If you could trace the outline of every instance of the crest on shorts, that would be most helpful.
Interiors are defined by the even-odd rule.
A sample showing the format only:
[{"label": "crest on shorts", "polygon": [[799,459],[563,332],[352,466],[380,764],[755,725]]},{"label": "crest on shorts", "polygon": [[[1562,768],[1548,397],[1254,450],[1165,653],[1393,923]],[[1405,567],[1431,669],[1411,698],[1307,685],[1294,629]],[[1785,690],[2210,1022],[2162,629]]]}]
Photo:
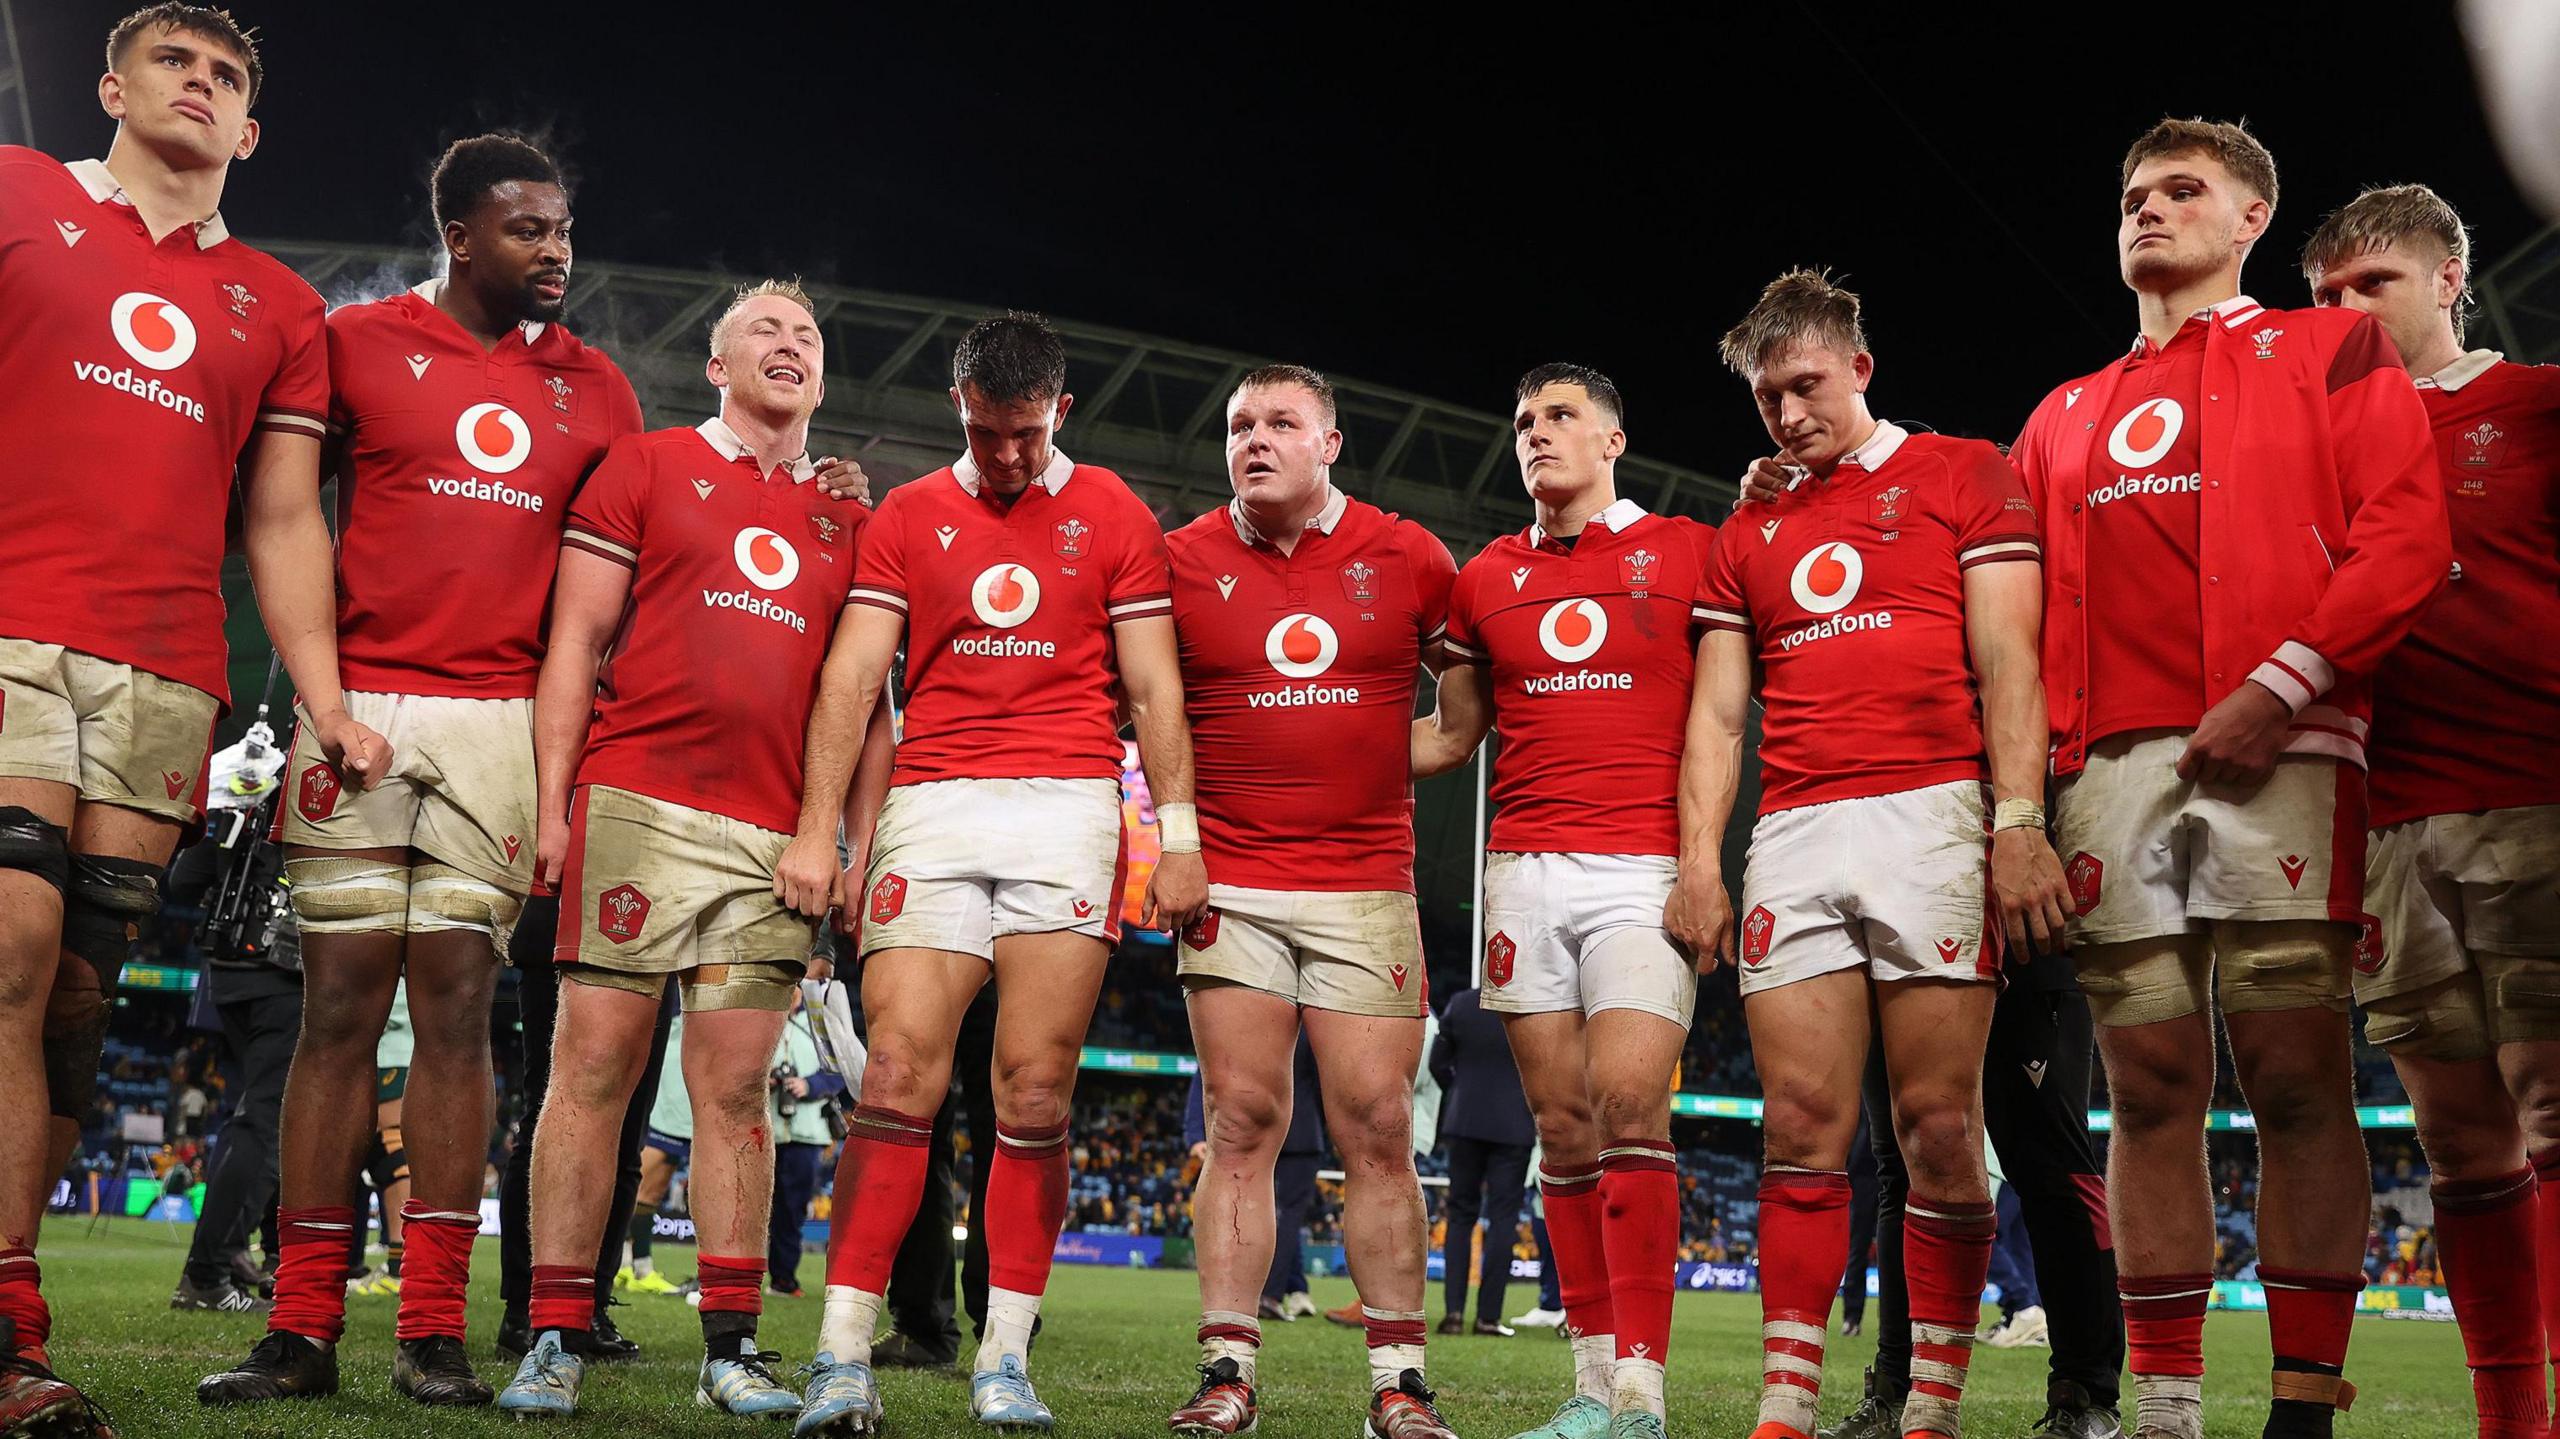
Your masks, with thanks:
[{"label": "crest on shorts", "polygon": [[1649,591],[1655,585],[1661,556],[1640,546],[1620,557],[1619,564],[1622,586],[1631,591]]},{"label": "crest on shorts", "polygon": [[598,899],[597,929],[616,944],[626,943],[638,937],[646,922],[652,903],[636,886],[626,882],[604,892]]},{"label": "crest on shorts", "polygon": [[547,378],[543,387],[548,394],[556,411],[565,415],[574,414],[574,389],[561,377],[555,374]]},{"label": "crest on shorts", "polygon": [[1774,915],[1764,904],[1753,908],[1743,921],[1743,960],[1746,965],[1755,967],[1766,962],[1774,929]]},{"label": "crest on shorts", "polygon": [[2358,973],[2368,976],[2379,974],[2383,968],[2386,956],[2385,942],[2378,917],[2369,913],[2359,915],[2359,929],[2352,957],[2353,966]]},{"label": "crest on shorts", "polygon": [[1213,908],[1204,911],[1201,917],[1183,932],[1182,938],[1185,945],[1194,950],[1207,950],[1216,944],[1220,926],[1221,913]]},{"label": "crest on shorts", "polygon": [[891,871],[871,887],[868,916],[873,923],[885,923],[896,919],[902,912],[907,890],[907,881],[901,876]]},{"label": "crest on shorts", "polygon": [[1091,527],[1079,517],[1071,516],[1053,525],[1053,550],[1059,558],[1072,561],[1082,558],[1087,552],[1091,537]]},{"label": "crest on shorts", "polygon": [[1497,988],[1506,986],[1513,976],[1516,958],[1516,943],[1505,933],[1497,931],[1487,940],[1485,955],[1485,973],[1489,982]]},{"label": "crest on shorts", "polygon": [[341,789],[340,781],[334,769],[324,761],[314,761],[305,768],[297,783],[296,808],[305,820],[315,823],[326,820],[332,814]]},{"label": "crest on shorts", "polygon": [[1894,485],[1877,492],[1871,499],[1870,512],[1871,520],[1881,527],[1890,527],[1899,522],[1904,512],[1904,503],[1910,493],[1909,487]]},{"label": "crest on shorts", "polygon": [[1367,605],[1376,603],[1378,570],[1363,559],[1356,559],[1339,572],[1346,599],[1355,604]]},{"label": "crest on shorts", "polygon": [[2085,851],[2075,853],[2064,867],[2066,882],[2072,897],[2075,915],[2085,917],[2097,907],[2101,895],[2104,866],[2102,861]]},{"label": "crest on shorts", "polygon": [[2506,434],[2486,418],[2476,425],[2457,434],[2461,447],[2456,456],[2456,464],[2468,467],[2484,467],[2494,464],[2499,457]]}]

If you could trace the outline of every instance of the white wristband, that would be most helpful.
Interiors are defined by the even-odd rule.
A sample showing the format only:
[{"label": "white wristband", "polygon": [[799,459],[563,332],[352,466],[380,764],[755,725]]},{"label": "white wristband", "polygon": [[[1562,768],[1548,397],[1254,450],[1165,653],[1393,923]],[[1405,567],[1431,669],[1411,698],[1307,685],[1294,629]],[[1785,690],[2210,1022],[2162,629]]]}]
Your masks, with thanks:
[{"label": "white wristband", "polygon": [[1201,848],[1196,805],[1192,803],[1166,803],[1155,806],[1160,828],[1161,850],[1167,854],[1197,854]]},{"label": "white wristband", "polygon": [[2021,798],[1999,800],[1995,808],[1994,832],[2017,828],[2044,829],[2046,825],[2046,811],[2039,801]]}]

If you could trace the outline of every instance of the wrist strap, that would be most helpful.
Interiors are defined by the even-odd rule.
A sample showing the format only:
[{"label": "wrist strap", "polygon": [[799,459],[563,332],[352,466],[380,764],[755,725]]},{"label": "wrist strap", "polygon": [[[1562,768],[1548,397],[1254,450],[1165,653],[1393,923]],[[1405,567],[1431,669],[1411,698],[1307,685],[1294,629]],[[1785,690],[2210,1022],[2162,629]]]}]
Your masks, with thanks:
[{"label": "wrist strap", "polygon": [[1156,805],[1156,812],[1160,828],[1161,850],[1168,854],[1193,854],[1201,851],[1196,804],[1177,802]]},{"label": "wrist strap", "polygon": [[2040,801],[2023,798],[2012,798],[1998,801],[1993,826],[1995,832],[2018,828],[2045,829],[2047,820],[2045,808]]}]

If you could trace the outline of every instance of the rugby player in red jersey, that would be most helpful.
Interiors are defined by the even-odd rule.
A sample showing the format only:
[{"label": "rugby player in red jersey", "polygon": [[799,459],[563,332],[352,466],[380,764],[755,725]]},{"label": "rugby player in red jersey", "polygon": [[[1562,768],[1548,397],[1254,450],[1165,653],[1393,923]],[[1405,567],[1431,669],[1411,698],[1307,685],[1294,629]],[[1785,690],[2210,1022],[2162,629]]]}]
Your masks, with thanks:
[{"label": "rugby player in red jersey", "polygon": [[1424,1381],[1426,1219],[1412,1161],[1412,1080],[1420,1060],[1427,983],[1413,884],[1412,799],[1406,741],[1420,668],[1438,665],[1455,565],[1444,545],[1421,527],[1334,489],[1329,472],[1342,447],[1330,381],[1303,366],[1272,365],[1246,373],[1227,403],[1227,459],[1234,500],[1170,535],[1174,613],[1196,764],[1203,855],[1215,874],[1208,914],[1181,934],[1179,962],[1203,1074],[1209,1152],[1193,1201],[1202,1294],[1200,1388],[1169,1420],[1175,1434],[1231,1436],[1256,1423],[1257,1294],[1273,1260],[1273,1169],[1291,1120],[1292,1056],[1303,1023],[1319,1070],[1327,1125],[1344,1168],[1343,1229],[1368,1341],[1372,1434],[1391,1439],[1448,1439]]},{"label": "rugby player in red jersey", "polygon": [[[161,875],[183,830],[200,819],[211,734],[227,691],[220,572],[237,467],[243,539],[264,622],[306,706],[316,754],[348,786],[372,783],[393,759],[384,739],[351,716],[341,695],[318,467],[329,393],[321,300],[289,269],[232,238],[217,208],[231,164],[256,150],[260,125],[249,115],[264,74],[253,39],[222,10],[163,3],[130,14],[109,35],[98,98],[118,129],[106,159],[63,164],[32,150],[0,147],[0,417],[13,446],[0,539],[0,885],[0,1090],[26,1103],[27,1121],[0,1127],[0,1434],[81,1432],[92,1411],[48,1366],[49,1317],[34,1251],[38,1224],[95,1093],[98,1060],[123,958],[161,909]],[[50,1122],[34,1122],[35,1096],[45,1096]]]},{"label": "rugby player in red jersey", "polygon": [[[823,1328],[801,1432],[866,1433],[881,1415],[869,1358],[890,1265],[920,1201],[933,1115],[948,1090],[953,1043],[963,1012],[991,976],[1000,993],[992,1082],[999,1127],[988,1152],[989,1311],[972,1378],[972,1415],[988,1426],[1046,1429],[1055,1421],[1030,1385],[1025,1358],[1069,1198],[1068,1116],[1079,1053],[1117,932],[1122,844],[1115,684],[1123,693],[1162,826],[1164,854],[1149,887],[1150,920],[1179,931],[1201,916],[1207,895],[1162,527],[1118,475],[1070,460],[1053,442],[1070,409],[1063,342],[1041,317],[1014,312],[975,324],[954,352],[952,396],[968,449],[953,465],[892,491],[867,531],[853,604],[830,653],[810,729],[798,830],[775,875],[774,892],[806,916],[858,903],[870,1057],[837,1174]],[[845,822],[846,781],[903,641],[909,698],[890,791],[875,826]],[[854,868],[839,867],[839,834],[853,846]]]},{"label": "rugby player in red jersey", "polygon": [[[1996,1221],[1984,1163],[1983,1065],[2001,967],[1999,924],[2022,947],[2057,948],[2064,919],[2065,881],[2043,830],[2045,730],[2037,651],[2041,593],[2036,517],[2016,473],[1992,444],[1908,430],[1870,414],[1865,395],[1874,371],[1854,296],[1811,270],[1781,275],[1721,343],[1724,362],[1749,383],[1769,437],[1804,474],[1786,494],[1739,512],[1718,534],[1702,601],[1707,629],[1692,714],[1682,818],[1708,843],[1723,833],[1738,792],[1748,708],[1755,694],[1764,708],[1763,789],[1744,886],[1738,969],[1755,1062],[1766,1092],[1760,1238],[1765,1382],[1754,1439],[1812,1439],[1828,1319],[1850,1230],[1848,1162],[1870,1042],[1884,1046],[1897,1143],[1911,1174],[1905,1248],[1915,1355],[1899,1432],[1955,1439]],[[1734,959],[1734,915],[1720,890],[1708,911],[1719,956]]]},{"label": "rugby player in red jersey", "polygon": [[[770,280],[742,290],[712,327],[708,380],[722,392],[720,415],[699,425],[625,437],[613,447],[572,506],[562,545],[535,716],[540,809],[536,877],[561,895],[561,995],[552,1084],[534,1136],[534,1265],[529,1318],[535,1341],[497,1407],[524,1416],[573,1413],[583,1368],[577,1337],[596,1313],[594,1258],[604,1233],[619,1134],[667,982],[678,983],[687,1014],[684,1074],[694,1107],[693,1215],[700,1238],[704,1355],[696,1402],[733,1414],[779,1418],[800,1408],[756,1346],[774,1156],[765,1100],[771,1055],[818,934],[774,898],[773,874],[798,808],[803,731],[830,636],[853,580],[864,513],[820,493],[806,438],[822,394],[823,336],[798,285]],[[873,731],[871,777],[885,776],[886,725]]]},{"label": "rugby player in red jersey", "polygon": [[2316,302],[2373,315],[2411,370],[2432,426],[2455,556],[2448,585],[2375,674],[2365,938],[2353,968],[2368,1039],[2389,1052],[2412,1100],[2429,1165],[2443,1271],[2472,1371],[2480,1439],[2541,1439],[2549,1420],[2546,1328],[2560,1313],[2560,939],[2560,658],[2551,637],[2560,633],[2560,369],[2511,363],[2496,351],[2464,348],[2463,321],[2470,306],[2470,238],[2453,207],[2422,184],[2370,189],[2324,221],[2307,243],[2302,262]]},{"label": "rugby player in red jersey", "polygon": [[2239,292],[2240,270],[2277,204],[2276,165],[2259,141],[2238,125],[2167,120],[2137,140],[2121,164],[2118,237],[2122,276],[2137,298],[2142,333],[2122,358],[2056,388],[2033,413],[2012,453],[2044,528],[2045,643],[2058,842],[2073,899],[2068,939],[2097,1020],[2114,1114],[2108,1187],[2141,1436],[2193,1439],[2201,1432],[2202,1326],[2216,1245],[2202,1134],[2216,1076],[2214,1009],[2221,1009],[2243,1091],[2259,1118],[2259,1249],[2274,1353],[2269,1439],[2327,1436],[2353,1391],[2342,1376],[2369,1218],[2370,1179],[2355,1116],[2347,995],[2366,865],[2364,754],[2374,673],[2444,581],[2451,557],[2442,483],[2424,409],[2386,334],[2373,319],[2337,309],[2269,311]]},{"label": "rugby player in red jersey", "polygon": [[305,952],[304,1021],[285,1095],[279,1219],[284,1239],[268,1333],[242,1363],[199,1384],[206,1404],[327,1395],[339,1387],[335,1347],[344,1330],[343,1254],[359,1215],[347,1205],[372,1132],[373,1058],[397,982],[406,974],[415,1048],[404,1112],[411,1182],[392,1385],[426,1404],[487,1404],[492,1394],[464,1356],[464,1297],[479,1212],[491,1096],[489,1018],[501,949],[533,880],[535,803],[532,709],[545,611],[571,497],[614,440],[641,428],[638,399],[614,362],[560,327],[571,258],[569,199],[554,161],[523,139],[492,133],[455,142],[437,163],[431,186],[449,274],[387,299],[340,308],[328,318],[332,382],[330,467],[339,475],[339,651],[349,710],[391,740],[397,758],[368,791],[343,787],[304,727],[288,770],[280,825]]},{"label": "rugby player in red jersey", "polygon": [[1435,712],[1413,724],[1413,772],[1434,775],[1462,765],[1489,731],[1500,731],[1491,795],[1496,806],[1484,876],[1483,1007],[1502,1016],[1543,1147],[1540,1183],[1574,1355],[1575,1393],[1536,1436],[1551,1439],[1660,1434],[1680,1205],[1668,1114],[1672,1083],[1695,1001],[1696,969],[1715,957],[1680,943],[1701,931],[1696,916],[1718,890],[1719,838],[1684,824],[1678,798],[1697,644],[1698,601],[1714,531],[1692,520],[1652,515],[1615,492],[1614,462],[1627,448],[1620,391],[1597,370],[1554,363],[1531,370],[1516,388],[1515,452],[1538,519],[1525,532],[1496,539],[1461,570],[1453,592]]}]

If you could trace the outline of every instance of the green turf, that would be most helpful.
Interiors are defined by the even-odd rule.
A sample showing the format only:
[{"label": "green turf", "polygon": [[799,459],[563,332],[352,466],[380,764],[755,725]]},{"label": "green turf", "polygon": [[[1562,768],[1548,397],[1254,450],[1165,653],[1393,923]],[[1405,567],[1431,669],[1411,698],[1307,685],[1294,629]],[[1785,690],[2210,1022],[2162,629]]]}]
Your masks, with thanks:
[{"label": "green turf", "polygon": [[[109,1406],[125,1439],[365,1439],[416,1434],[522,1434],[523,1429],[488,1412],[424,1411],[388,1391],[391,1301],[356,1299],[340,1362],[347,1393],[316,1403],[207,1410],[192,1398],[197,1376],[241,1357],[264,1328],[256,1317],[171,1312],[165,1306],[182,1258],[185,1230],[127,1219],[92,1239],[77,1220],[49,1223],[42,1243],[60,1368]],[[1033,1372],[1069,1439],[1126,1439],[1163,1434],[1163,1416],[1190,1394],[1198,1294],[1191,1273],[1061,1268]],[[675,1299],[639,1299],[617,1312],[621,1325],[650,1351],[641,1364],[589,1371],[581,1417],[553,1428],[614,1439],[786,1430],[703,1413],[691,1403],[699,1335],[693,1312]],[[2459,1338],[2450,1324],[2358,1320],[2350,1373],[2364,1393],[2340,1435],[2454,1439],[2472,1431]],[[1448,1418],[1466,1439],[1502,1439],[1543,1419],[1566,1391],[1567,1349],[1548,1332],[1433,1340],[1431,1368]],[[1750,1296],[1684,1295],[1678,1300],[1671,1380],[1671,1433],[1737,1439],[1752,1427],[1757,1391],[1757,1302]],[[1261,1367],[1264,1434],[1356,1439],[1366,1372],[1356,1333],[1315,1320],[1269,1325]],[[2263,1317],[2216,1314],[2208,1324],[2210,1434],[2257,1436],[2268,1345]],[[1979,1439],[2021,1434],[2041,1413],[2045,1352],[1981,1350],[1976,1356],[1967,1432]],[[892,1372],[883,1377],[891,1436],[971,1434],[961,1374]],[[512,1370],[490,1354],[498,1312],[495,1244],[483,1243],[476,1258],[470,1344],[485,1377],[501,1385]],[[768,1299],[763,1341],[795,1366],[809,1357],[818,1318],[816,1299]],[[1870,1343],[1835,1337],[1830,1349],[1825,1419],[1854,1402]],[[691,1250],[661,1245],[661,1264],[674,1275],[691,1273]],[[1347,1280],[1319,1281],[1314,1297],[1329,1306],[1352,1297]],[[802,1276],[815,1289],[822,1268],[812,1254]],[[1514,1285],[1515,1311],[1533,1296]]]}]

